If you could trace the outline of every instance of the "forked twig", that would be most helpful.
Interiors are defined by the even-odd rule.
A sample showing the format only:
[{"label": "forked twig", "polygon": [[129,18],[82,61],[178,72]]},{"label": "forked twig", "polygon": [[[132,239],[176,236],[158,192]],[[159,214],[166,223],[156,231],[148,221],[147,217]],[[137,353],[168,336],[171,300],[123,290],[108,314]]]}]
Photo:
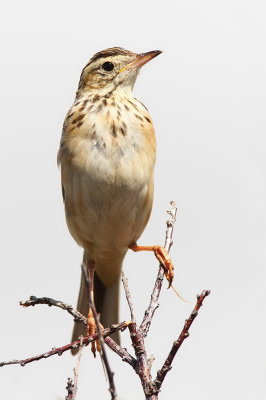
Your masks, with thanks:
[{"label": "forked twig", "polygon": [[[158,301],[160,294],[165,271],[163,266],[159,264],[159,269],[151,297],[149,305],[145,312],[143,320],[139,328],[135,321],[132,302],[127,280],[124,274],[122,275],[122,279],[126,296],[130,310],[132,319],[132,323],[129,324],[129,329],[133,348],[134,348],[137,361],[134,369],[138,375],[141,381],[146,400],[157,400],[162,383],[167,373],[171,368],[172,362],[177,352],[184,340],[188,335],[188,331],[193,321],[197,315],[198,310],[201,306],[204,299],[211,292],[207,291],[203,291],[201,295],[197,297],[197,302],[178,339],[174,344],[161,369],[157,374],[156,378],[154,381],[151,376],[152,356],[148,359],[144,340],[148,333],[154,313],[158,306]],[[169,252],[173,242],[172,238],[175,221],[176,220],[177,208],[174,202],[171,202],[172,209],[167,213],[171,215],[171,219],[167,221],[167,225],[165,243],[165,249]]]},{"label": "forked twig", "polygon": [[[40,304],[45,304],[49,306],[53,306],[58,307],[66,311],[74,317],[74,321],[82,323],[87,326],[87,318],[84,316],[71,306],[61,301],[46,297],[39,298],[35,296],[31,296],[28,300],[19,302],[24,307],[34,306]],[[127,350],[119,345],[109,336],[105,336],[104,339],[105,342],[108,346],[112,350],[122,358],[122,360],[130,365],[134,368],[136,364],[136,360],[133,356],[129,354]]]},{"label": "forked twig", "polygon": [[[206,296],[211,292],[207,290],[203,291],[197,298],[197,302],[192,312],[184,325],[183,329],[178,338],[173,344],[161,368],[157,373],[156,378],[153,380],[151,373],[153,358],[148,358],[144,340],[148,333],[155,311],[158,306],[158,301],[160,294],[165,271],[163,266],[159,264],[159,269],[152,293],[150,302],[145,312],[141,325],[138,326],[135,319],[134,309],[127,279],[122,271],[122,279],[131,316],[131,322],[123,322],[106,329],[101,329],[97,312],[90,295],[91,291],[88,290],[89,298],[89,304],[92,309],[97,328],[97,333],[89,337],[85,337],[61,347],[53,349],[45,353],[22,360],[14,360],[0,363],[0,366],[15,364],[19,364],[23,366],[34,361],[50,357],[56,354],[61,355],[66,351],[73,348],[86,346],[95,340],[99,340],[101,344],[101,354],[107,374],[109,382],[109,389],[112,400],[117,398],[113,377],[113,373],[110,368],[108,361],[104,344],[106,344],[127,363],[135,370],[141,381],[146,400],[157,400],[163,382],[167,374],[172,367],[173,360],[182,344],[189,334],[189,330],[201,307]],[[29,300],[19,303],[24,307],[34,306],[38,304],[46,304],[49,306],[55,306],[65,310],[74,317],[75,322],[87,324],[87,318],[81,314],[71,306],[63,302],[46,297],[38,298],[32,295]],[[135,358],[125,349],[121,348],[109,335],[117,331],[126,329],[129,326],[130,335],[136,358]],[[165,241],[165,249],[169,252],[173,243],[172,239],[177,210],[175,203],[171,202],[171,210],[167,212],[172,217],[167,222],[166,236]],[[68,377],[66,400],[75,400],[77,391],[78,372],[80,361],[81,353],[79,353],[77,365],[74,371],[74,380]],[[90,285],[89,276],[84,262],[82,266],[83,275],[86,283],[89,289]]]}]

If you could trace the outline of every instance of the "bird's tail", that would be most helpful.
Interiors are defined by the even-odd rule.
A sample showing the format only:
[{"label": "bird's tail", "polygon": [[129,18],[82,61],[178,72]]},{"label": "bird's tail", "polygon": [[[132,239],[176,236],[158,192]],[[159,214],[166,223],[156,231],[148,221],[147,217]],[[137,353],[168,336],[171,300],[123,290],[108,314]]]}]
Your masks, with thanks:
[{"label": "bird's tail", "polygon": [[[111,287],[106,288],[103,283],[97,275],[95,271],[94,280],[94,300],[97,312],[100,314],[100,322],[104,327],[108,327],[112,324],[118,323],[119,299],[119,289],[120,275],[116,280]],[[77,310],[86,317],[88,316],[89,308],[89,302],[88,289],[82,273],[81,276],[81,281],[79,295],[78,299]],[[75,322],[72,337],[72,341],[78,340],[79,336],[81,335],[85,337],[86,335],[86,328],[85,324]],[[119,333],[117,332],[112,335],[112,337],[115,341],[119,343]],[[72,349],[71,351],[73,355],[77,353],[78,349]]]}]

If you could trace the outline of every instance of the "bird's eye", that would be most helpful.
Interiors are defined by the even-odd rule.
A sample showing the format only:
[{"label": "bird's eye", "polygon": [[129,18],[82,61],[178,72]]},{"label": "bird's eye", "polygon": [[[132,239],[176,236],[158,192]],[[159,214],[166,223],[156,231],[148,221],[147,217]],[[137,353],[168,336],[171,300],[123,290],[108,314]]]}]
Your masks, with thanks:
[{"label": "bird's eye", "polygon": [[105,62],[102,66],[102,68],[106,71],[112,71],[114,67],[114,64],[111,62]]}]

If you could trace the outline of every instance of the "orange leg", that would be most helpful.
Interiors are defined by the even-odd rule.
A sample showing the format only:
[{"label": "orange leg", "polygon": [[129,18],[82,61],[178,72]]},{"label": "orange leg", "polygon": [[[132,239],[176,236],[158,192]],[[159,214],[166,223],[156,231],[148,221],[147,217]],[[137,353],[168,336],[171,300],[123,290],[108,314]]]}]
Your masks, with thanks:
[{"label": "orange leg", "polygon": [[[89,287],[90,292],[91,302],[94,303],[94,280],[95,262],[94,260],[90,260],[86,262],[87,265],[87,269],[89,277],[90,289]],[[97,332],[97,327],[93,313],[92,309],[90,307],[87,319],[87,336],[91,336]],[[96,350],[100,352],[101,348],[99,340],[98,340],[91,342],[91,350],[93,353],[94,357],[96,357]],[[102,328],[101,324],[100,327]]]},{"label": "orange leg", "polygon": [[[93,314],[91,307],[89,310],[87,321],[87,336],[91,336],[97,332],[97,328],[95,320]],[[96,351],[100,352],[101,350],[101,346],[99,340],[98,340],[91,342],[91,350],[94,356],[94,359],[96,356]],[[103,328],[101,324],[100,323],[100,327]]]},{"label": "orange leg", "polygon": [[172,262],[167,251],[164,247],[158,245],[152,246],[139,246],[135,243],[131,245],[128,248],[136,252],[141,251],[150,251],[154,252],[155,255],[158,260],[163,266],[165,270],[165,275],[169,283],[169,287],[171,286],[174,276],[174,267]]}]

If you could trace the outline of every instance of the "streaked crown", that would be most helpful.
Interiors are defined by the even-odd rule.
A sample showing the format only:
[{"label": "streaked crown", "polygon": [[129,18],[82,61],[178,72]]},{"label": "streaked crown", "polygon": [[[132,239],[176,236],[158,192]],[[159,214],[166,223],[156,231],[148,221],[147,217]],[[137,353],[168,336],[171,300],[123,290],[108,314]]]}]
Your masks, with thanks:
[{"label": "streaked crown", "polygon": [[95,54],[84,68],[81,75],[80,80],[78,93],[85,91],[112,91],[121,86],[128,86],[132,88],[135,82],[140,67],[162,52],[158,50],[140,54],[134,53],[119,47],[114,47],[106,49]]}]

